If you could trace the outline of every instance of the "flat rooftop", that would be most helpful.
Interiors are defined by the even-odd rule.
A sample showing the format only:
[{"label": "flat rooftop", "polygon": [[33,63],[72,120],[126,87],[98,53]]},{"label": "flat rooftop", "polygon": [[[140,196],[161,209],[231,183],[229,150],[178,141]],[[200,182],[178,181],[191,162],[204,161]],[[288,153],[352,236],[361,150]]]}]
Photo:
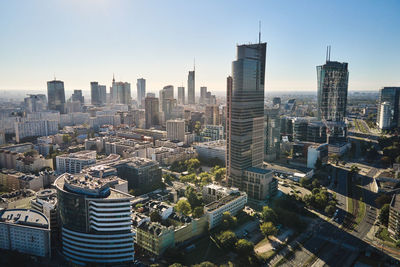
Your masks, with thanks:
[{"label": "flat rooftop", "polygon": [[236,192],[237,193],[232,193],[229,195],[222,198],[207,205],[205,207],[207,211],[212,211],[217,209],[240,197],[244,195],[244,193]]},{"label": "flat rooftop", "polygon": [[272,172],[272,170],[259,168],[255,167],[250,167],[245,170],[247,171],[260,174],[267,174]]},{"label": "flat rooftop", "polygon": [[28,226],[44,228],[48,229],[49,227],[49,222],[45,215],[39,212],[34,210],[24,209],[9,209],[3,211],[0,218],[1,222],[16,224]]}]

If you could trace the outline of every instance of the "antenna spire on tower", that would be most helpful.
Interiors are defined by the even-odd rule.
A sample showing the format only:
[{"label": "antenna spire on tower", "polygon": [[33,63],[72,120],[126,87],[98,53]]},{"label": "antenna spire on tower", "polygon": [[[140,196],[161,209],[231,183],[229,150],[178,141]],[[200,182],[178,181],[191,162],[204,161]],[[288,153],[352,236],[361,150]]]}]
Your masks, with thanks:
[{"label": "antenna spire on tower", "polygon": [[261,21],[259,21],[259,43],[261,43]]},{"label": "antenna spire on tower", "polygon": [[194,60],[194,64],[193,71],[195,71],[195,57]]}]

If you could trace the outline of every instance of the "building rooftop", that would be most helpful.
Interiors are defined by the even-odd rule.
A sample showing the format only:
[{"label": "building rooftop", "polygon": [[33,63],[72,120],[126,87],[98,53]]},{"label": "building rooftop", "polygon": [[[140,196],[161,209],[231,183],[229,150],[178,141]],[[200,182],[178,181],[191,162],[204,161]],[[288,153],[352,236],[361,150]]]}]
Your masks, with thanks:
[{"label": "building rooftop", "polygon": [[104,178],[100,178],[94,177],[88,174],[80,173],[82,174],[71,174],[65,173],[57,178],[54,184],[57,188],[61,190],[66,191],[77,194],[84,195],[88,197],[101,198],[134,198],[130,195],[110,188],[109,187],[122,181],[116,176],[111,176]]},{"label": "building rooftop", "polygon": [[81,151],[68,154],[57,156],[58,157],[72,158],[87,159],[96,159],[96,151],[92,150],[85,150]]},{"label": "building rooftop", "polygon": [[267,174],[272,172],[272,170],[259,168],[257,167],[250,167],[245,170],[247,171],[260,174]]},{"label": "building rooftop", "polygon": [[1,214],[0,221],[2,222],[22,225],[27,226],[49,229],[49,222],[45,215],[39,212],[34,210],[24,209],[7,209],[9,210],[5,210],[0,213]]},{"label": "building rooftop", "polygon": [[209,204],[205,206],[205,209],[208,211],[212,211],[217,209],[240,197],[244,195],[246,193],[240,192],[234,192],[236,193],[231,193],[231,194],[220,199]]}]

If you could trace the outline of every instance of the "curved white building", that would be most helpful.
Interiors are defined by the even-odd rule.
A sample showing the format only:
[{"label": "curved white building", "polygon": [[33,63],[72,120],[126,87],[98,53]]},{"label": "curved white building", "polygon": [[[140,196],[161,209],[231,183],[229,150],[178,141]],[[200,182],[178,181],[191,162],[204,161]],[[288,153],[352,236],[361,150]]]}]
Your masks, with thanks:
[{"label": "curved white building", "polygon": [[130,201],[133,196],[110,188],[110,185],[115,182],[113,177],[107,178],[96,178],[86,174],[70,175],[72,174],[62,174],[55,182],[58,195],[58,213],[61,224],[62,253],[71,262],[82,265],[91,263],[98,264],[120,264],[132,262],[134,258],[134,251],[131,213],[132,213]]}]

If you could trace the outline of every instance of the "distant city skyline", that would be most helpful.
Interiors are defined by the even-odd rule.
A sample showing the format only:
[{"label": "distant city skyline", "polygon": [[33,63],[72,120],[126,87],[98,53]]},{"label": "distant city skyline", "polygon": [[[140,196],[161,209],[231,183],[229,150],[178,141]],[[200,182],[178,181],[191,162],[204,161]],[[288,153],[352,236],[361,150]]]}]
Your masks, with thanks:
[{"label": "distant city skyline", "polygon": [[[324,61],[326,45],[332,45],[331,60],[349,63],[349,91],[360,90],[378,90],[385,86],[399,86],[400,54],[398,47],[400,40],[399,27],[400,2],[348,1],[325,2],[319,1],[289,1],[285,2],[257,1],[249,5],[227,1],[192,3],[181,1],[168,2],[160,1],[150,2],[122,1],[63,1],[53,2],[12,1],[3,4],[0,13],[0,32],[2,39],[0,46],[0,90],[27,90],[42,92],[46,91],[46,82],[55,78],[64,81],[66,93],[80,88],[86,95],[90,90],[90,82],[96,81],[107,86],[109,93],[113,72],[117,81],[124,81],[135,85],[138,78],[145,78],[147,92],[157,92],[168,84],[187,87],[187,72],[193,69],[193,60],[196,59],[196,97],[199,96],[199,87],[204,86],[217,95],[223,95],[226,89],[226,76],[230,74],[230,61],[235,56],[234,45],[258,41],[258,21],[262,22],[262,41],[268,43],[265,91],[317,91],[317,84],[315,67]],[[136,96],[136,90],[132,90],[132,97]]]}]

